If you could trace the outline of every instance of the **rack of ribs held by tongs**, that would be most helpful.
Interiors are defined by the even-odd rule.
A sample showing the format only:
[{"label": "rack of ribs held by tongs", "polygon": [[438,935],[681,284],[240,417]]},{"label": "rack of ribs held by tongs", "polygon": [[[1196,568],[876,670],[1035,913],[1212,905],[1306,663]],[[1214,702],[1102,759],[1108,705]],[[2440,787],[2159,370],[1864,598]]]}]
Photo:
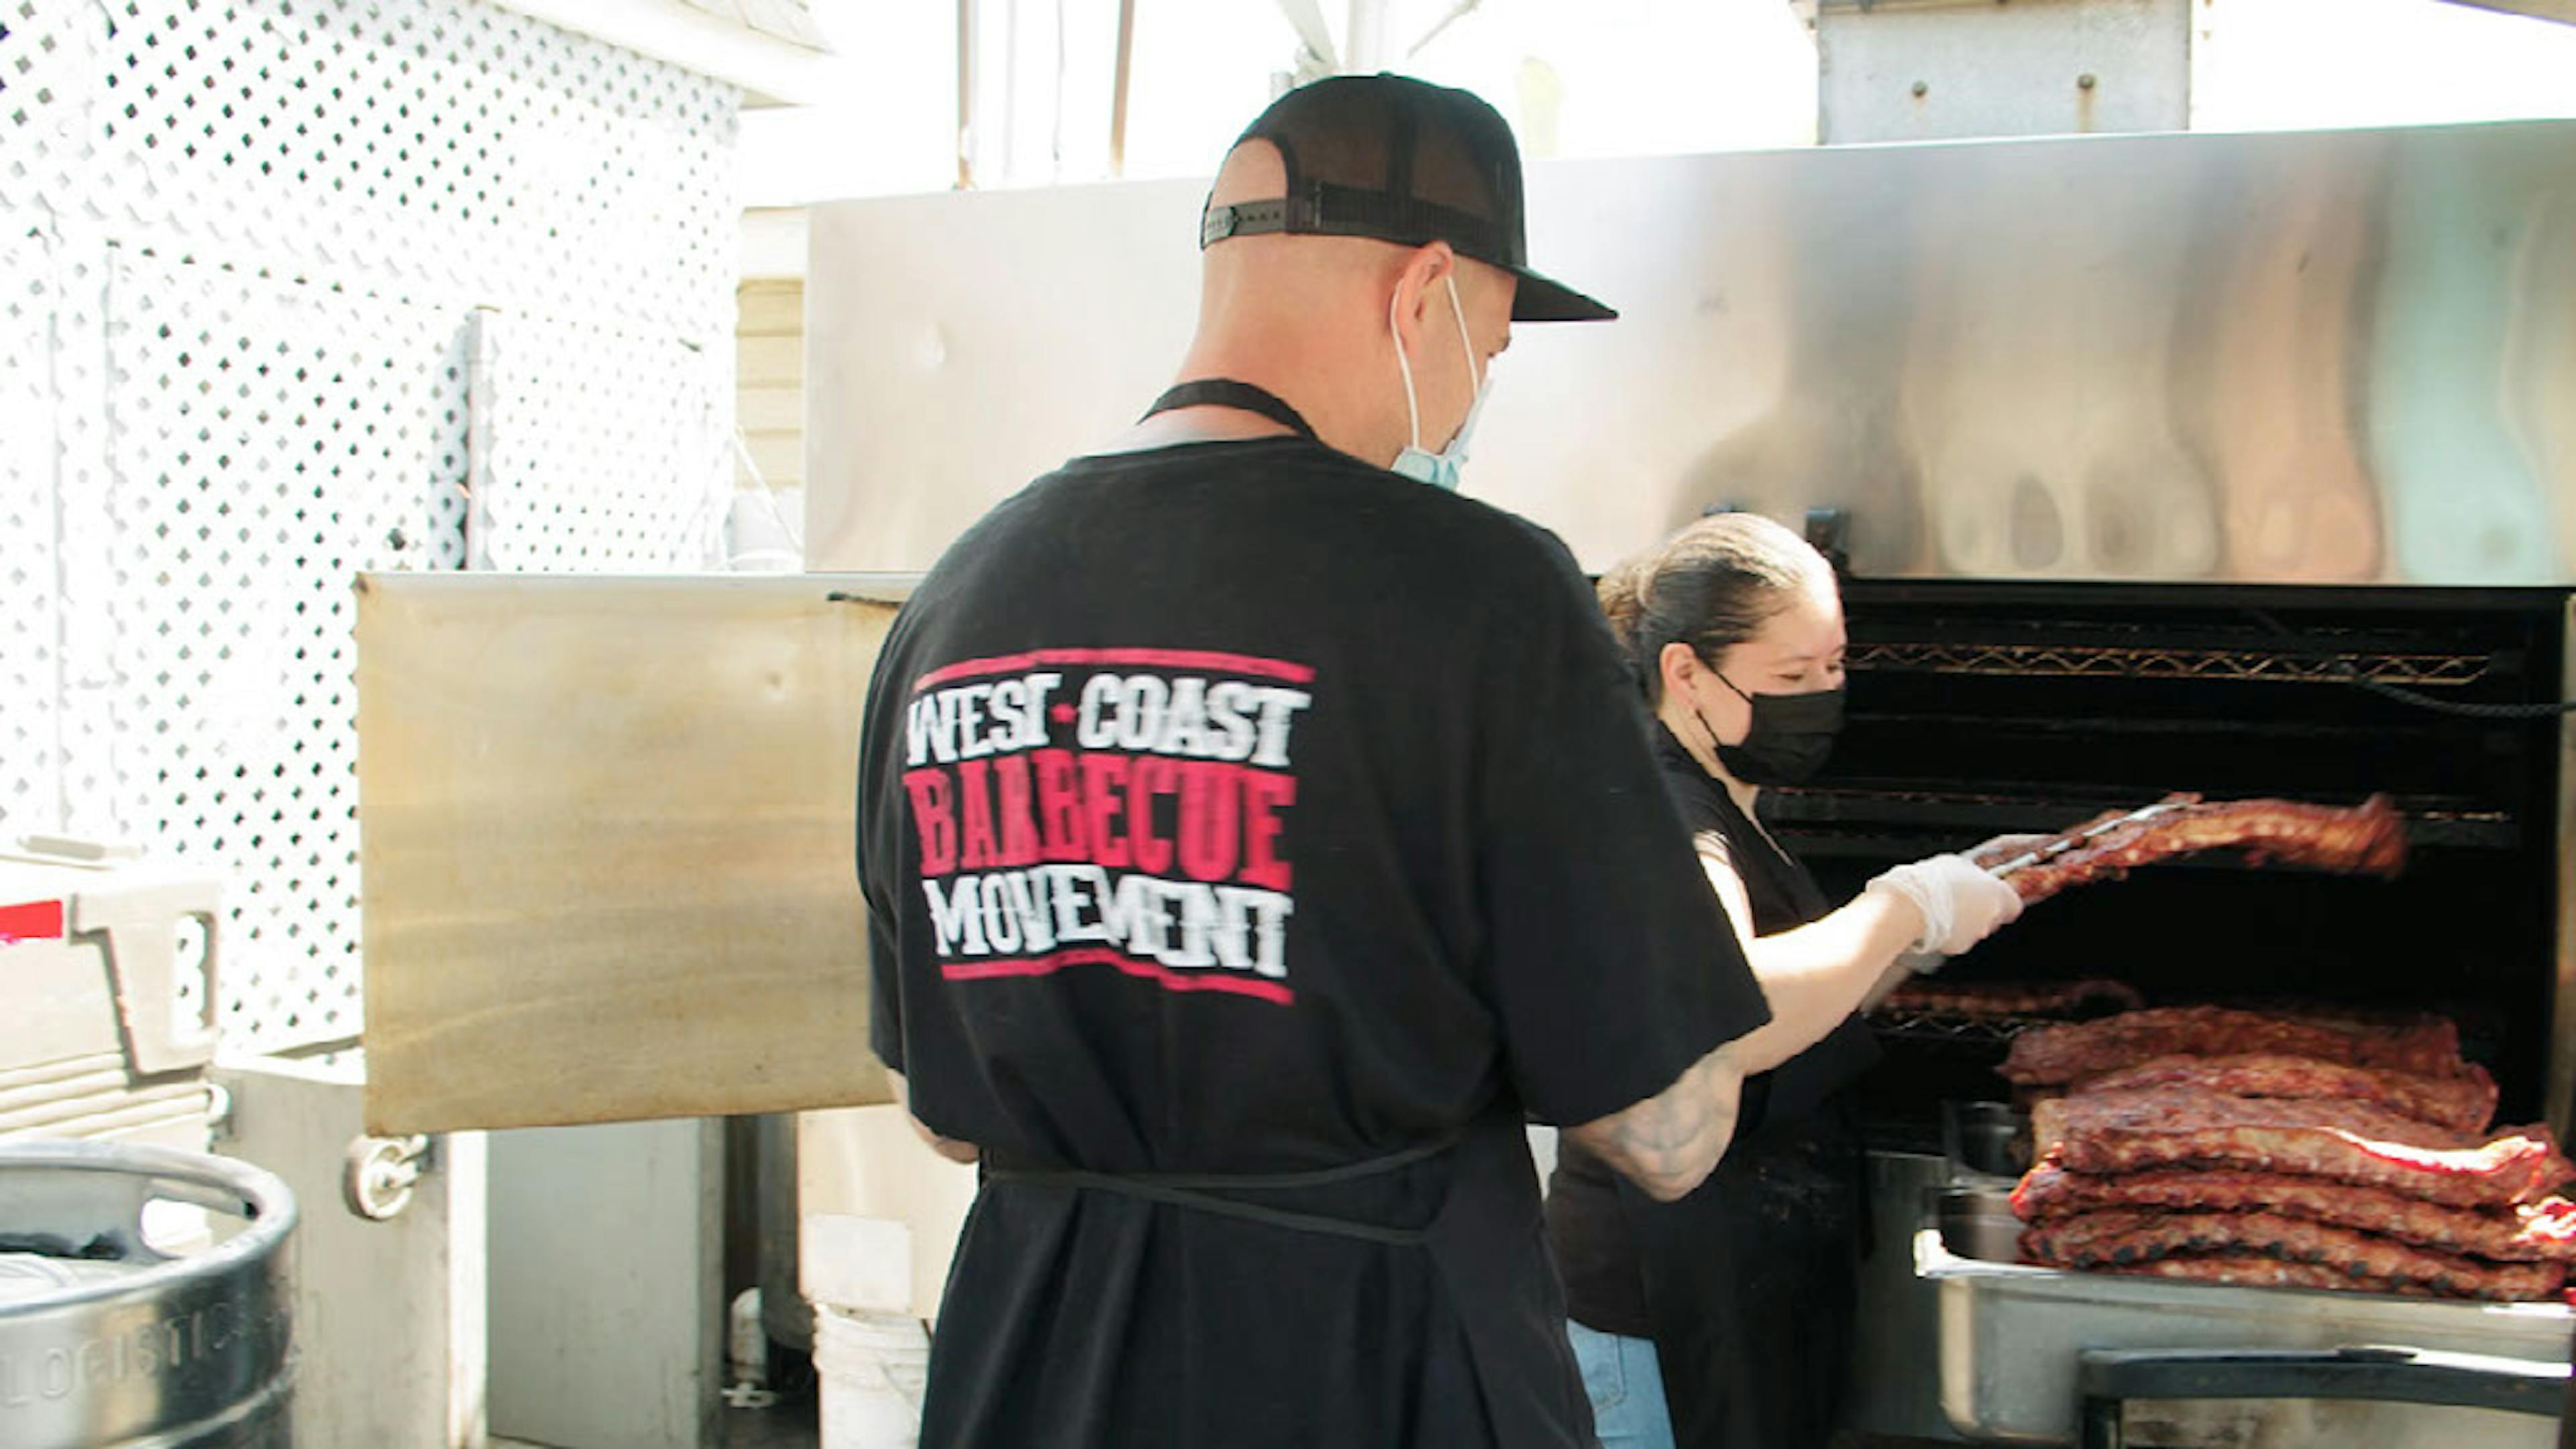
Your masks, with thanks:
[{"label": "rack of ribs held by tongs", "polygon": [[2140,809],[2108,813],[2056,835],[1985,848],[1971,858],[2012,885],[2027,904],[2074,886],[2120,877],[2136,866],[2209,851],[2239,850],[2249,865],[2287,864],[2334,873],[2394,877],[2404,866],[2408,846],[2403,821],[2386,796],[2374,795],[2356,807],[2332,807],[2275,799],[2208,801],[2196,794],[2178,793]]}]

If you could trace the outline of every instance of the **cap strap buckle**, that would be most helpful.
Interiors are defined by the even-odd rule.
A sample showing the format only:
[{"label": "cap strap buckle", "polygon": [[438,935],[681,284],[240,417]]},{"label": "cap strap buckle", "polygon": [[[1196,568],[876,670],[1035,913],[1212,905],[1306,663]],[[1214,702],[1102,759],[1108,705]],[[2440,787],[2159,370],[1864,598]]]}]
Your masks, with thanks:
[{"label": "cap strap buckle", "polygon": [[1287,229],[1288,201],[1281,198],[1230,205],[1208,207],[1202,217],[1201,248],[1230,237],[1281,232]]}]

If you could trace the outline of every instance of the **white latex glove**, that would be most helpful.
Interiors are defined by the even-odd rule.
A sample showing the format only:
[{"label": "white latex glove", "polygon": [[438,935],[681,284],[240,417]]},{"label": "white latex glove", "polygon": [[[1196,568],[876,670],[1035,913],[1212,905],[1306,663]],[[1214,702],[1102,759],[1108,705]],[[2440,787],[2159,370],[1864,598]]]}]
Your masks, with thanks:
[{"label": "white latex glove", "polygon": [[1926,926],[1912,949],[1945,957],[1959,955],[2020,915],[2023,904],[2016,890],[1960,854],[1946,854],[1896,867],[1870,881],[1865,889],[1894,893],[1914,903]]}]

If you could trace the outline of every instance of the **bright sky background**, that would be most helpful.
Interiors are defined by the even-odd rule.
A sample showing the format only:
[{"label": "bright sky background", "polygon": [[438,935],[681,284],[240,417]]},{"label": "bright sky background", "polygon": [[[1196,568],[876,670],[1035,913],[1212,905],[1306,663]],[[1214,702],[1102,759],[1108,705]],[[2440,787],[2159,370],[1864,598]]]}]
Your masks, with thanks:
[{"label": "bright sky background", "polygon": [[2297,129],[2576,116],[2576,26],[2428,0],[2203,0],[2209,30],[2198,61],[2192,125],[2201,130]]},{"label": "bright sky background", "polygon": [[[1813,42],[1787,0],[1481,0],[1409,55],[1407,50],[1454,9],[1454,0],[1391,0],[1384,66],[1476,90],[1511,119],[1529,156],[1589,157],[1795,146],[1815,138],[1816,60]],[[2193,109],[2195,129],[2274,129],[2576,116],[2576,28],[2429,0],[2197,0]],[[816,9],[849,65],[846,93],[828,105],[745,114],[744,200],[754,206],[944,189],[957,180],[957,17],[950,0],[817,0]],[[1108,132],[1118,0],[979,0],[979,112],[996,120],[972,145],[978,185],[1045,185],[1110,179]],[[1202,176],[1300,63],[1300,35],[1274,0],[1138,0],[1125,176]],[[1342,48],[1348,0],[1306,0]]]}]

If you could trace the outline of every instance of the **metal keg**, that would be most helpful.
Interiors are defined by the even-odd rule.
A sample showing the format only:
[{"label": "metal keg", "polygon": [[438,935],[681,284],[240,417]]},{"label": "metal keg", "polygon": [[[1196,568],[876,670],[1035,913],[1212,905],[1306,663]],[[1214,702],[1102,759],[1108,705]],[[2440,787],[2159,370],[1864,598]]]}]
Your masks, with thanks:
[{"label": "metal keg", "polygon": [[88,1141],[0,1144],[0,1444],[13,1449],[282,1449],[290,1443],[294,1200],[281,1180],[248,1164],[200,1154]]}]

